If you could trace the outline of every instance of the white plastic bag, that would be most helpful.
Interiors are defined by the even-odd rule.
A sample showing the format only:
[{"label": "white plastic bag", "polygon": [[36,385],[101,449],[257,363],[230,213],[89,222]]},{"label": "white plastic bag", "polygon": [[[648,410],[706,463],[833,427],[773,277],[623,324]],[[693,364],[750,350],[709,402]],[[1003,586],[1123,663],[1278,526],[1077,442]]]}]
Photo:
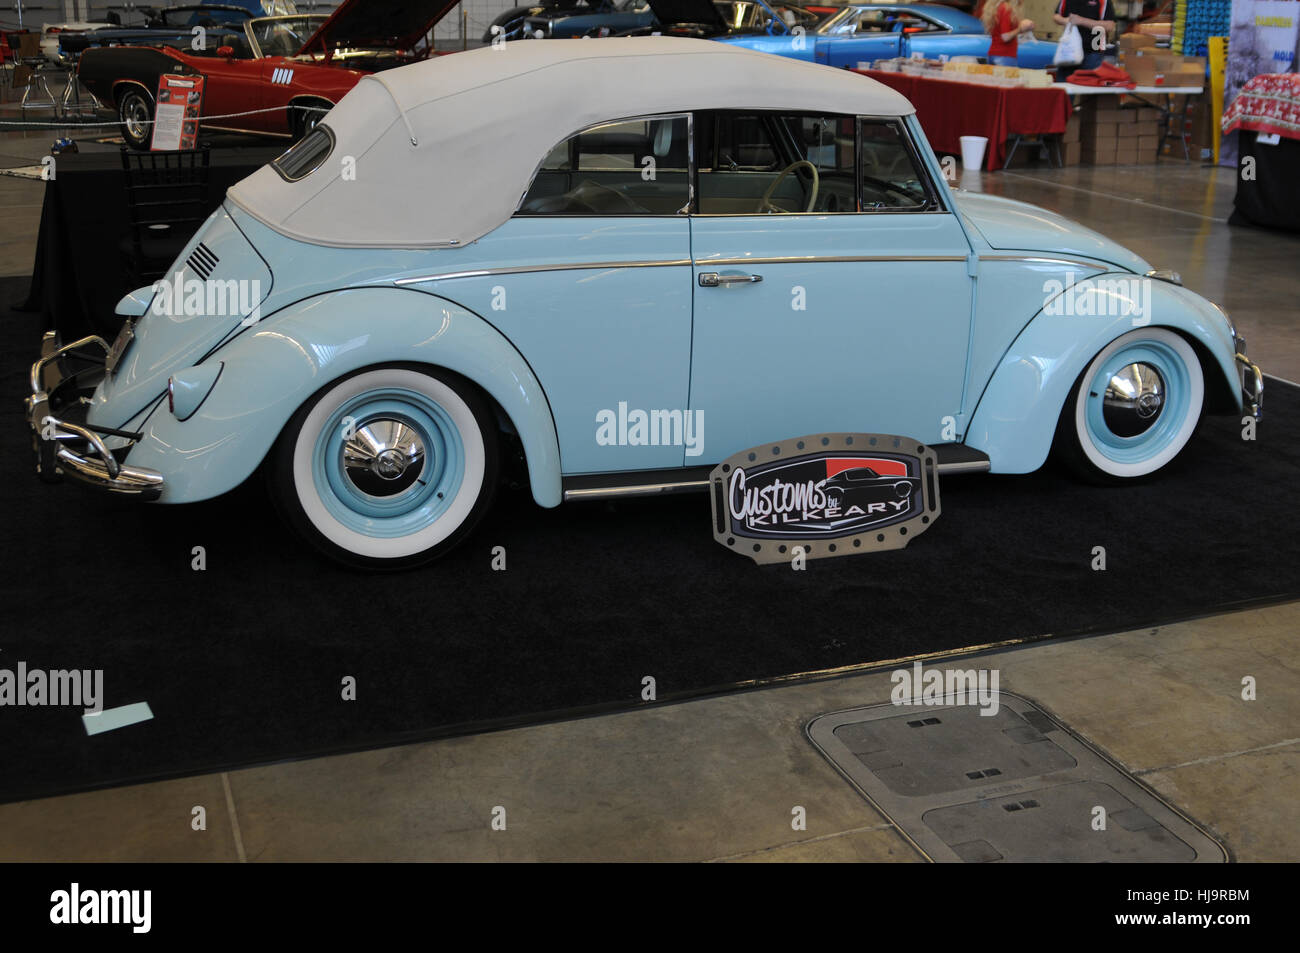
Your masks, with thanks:
[{"label": "white plastic bag", "polygon": [[1073,24],[1067,24],[1064,29],[1057,43],[1057,48],[1053,58],[1053,66],[1070,66],[1082,63],[1084,56],[1082,39],[1078,27]]}]

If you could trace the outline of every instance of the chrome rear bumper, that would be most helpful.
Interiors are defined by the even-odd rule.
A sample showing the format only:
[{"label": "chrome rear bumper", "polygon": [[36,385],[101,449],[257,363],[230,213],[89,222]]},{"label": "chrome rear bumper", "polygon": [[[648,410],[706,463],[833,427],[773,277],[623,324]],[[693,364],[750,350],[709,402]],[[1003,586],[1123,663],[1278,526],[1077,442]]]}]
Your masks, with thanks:
[{"label": "chrome rear bumper", "polygon": [[31,393],[25,402],[27,419],[32,431],[38,474],[45,480],[54,482],[64,477],[95,488],[155,501],[161,494],[165,478],[155,470],[123,465],[105,443],[104,436],[134,437],[119,431],[108,431],[54,415],[64,407],[52,405],[52,396],[76,383],[76,375],[68,372],[67,360],[76,360],[93,367],[95,360],[80,351],[99,347],[106,359],[112,349],[100,336],[89,336],[67,345],[61,345],[56,332],[50,331],[43,335],[40,358],[32,365],[29,382]]},{"label": "chrome rear bumper", "polygon": [[1262,370],[1247,357],[1245,339],[1235,335],[1234,340],[1236,352],[1235,356],[1241,382],[1243,411],[1248,413],[1257,421],[1261,419],[1264,387]]}]

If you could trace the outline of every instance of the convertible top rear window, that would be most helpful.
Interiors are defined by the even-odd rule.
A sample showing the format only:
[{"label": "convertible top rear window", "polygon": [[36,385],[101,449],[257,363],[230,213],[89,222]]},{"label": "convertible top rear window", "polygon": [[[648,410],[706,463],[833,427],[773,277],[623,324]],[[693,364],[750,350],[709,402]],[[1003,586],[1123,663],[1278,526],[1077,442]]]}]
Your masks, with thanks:
[{"label": "convertible top rear window", "polygon": [[283,179],[290,182],[298,181],[320,167],[332,151],[335,141],[334,132],[325,124],[319,124],[296,144],[273,161],[272,165]]}]

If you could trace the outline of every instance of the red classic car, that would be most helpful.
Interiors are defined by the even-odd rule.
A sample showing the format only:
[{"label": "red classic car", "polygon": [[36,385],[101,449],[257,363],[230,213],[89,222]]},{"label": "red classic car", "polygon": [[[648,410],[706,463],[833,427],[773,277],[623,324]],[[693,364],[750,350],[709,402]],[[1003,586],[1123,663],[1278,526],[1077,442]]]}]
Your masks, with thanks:
[{"label": "red classic car", "polygon": [[196,35],[185,49],[170,44],[89,48],[79,57],[78,78],[97,99],[116,113],[125,142],[137,149],[149,148],[158,78],[164,74],[201,74],[206,77],[201,116],[206,128],[299,138],[365,74],[433,56],[432,29],[456,4],[456,0],[344,0],[333,14],[276,16],[251,19],[240,27],[221,27]]}]

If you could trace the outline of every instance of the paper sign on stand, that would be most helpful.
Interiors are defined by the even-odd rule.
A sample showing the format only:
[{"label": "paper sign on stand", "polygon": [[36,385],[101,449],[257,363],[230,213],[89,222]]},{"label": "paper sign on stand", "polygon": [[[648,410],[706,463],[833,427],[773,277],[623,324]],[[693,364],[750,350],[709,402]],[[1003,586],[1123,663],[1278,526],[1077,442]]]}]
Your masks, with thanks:
[{"label": "paper sign on stand", "polygon": [[194,149],[196,145],[205,77],[190,75],[165,74],[160,77],[156,101],[154,130],[151,145],[152,151]]}]

